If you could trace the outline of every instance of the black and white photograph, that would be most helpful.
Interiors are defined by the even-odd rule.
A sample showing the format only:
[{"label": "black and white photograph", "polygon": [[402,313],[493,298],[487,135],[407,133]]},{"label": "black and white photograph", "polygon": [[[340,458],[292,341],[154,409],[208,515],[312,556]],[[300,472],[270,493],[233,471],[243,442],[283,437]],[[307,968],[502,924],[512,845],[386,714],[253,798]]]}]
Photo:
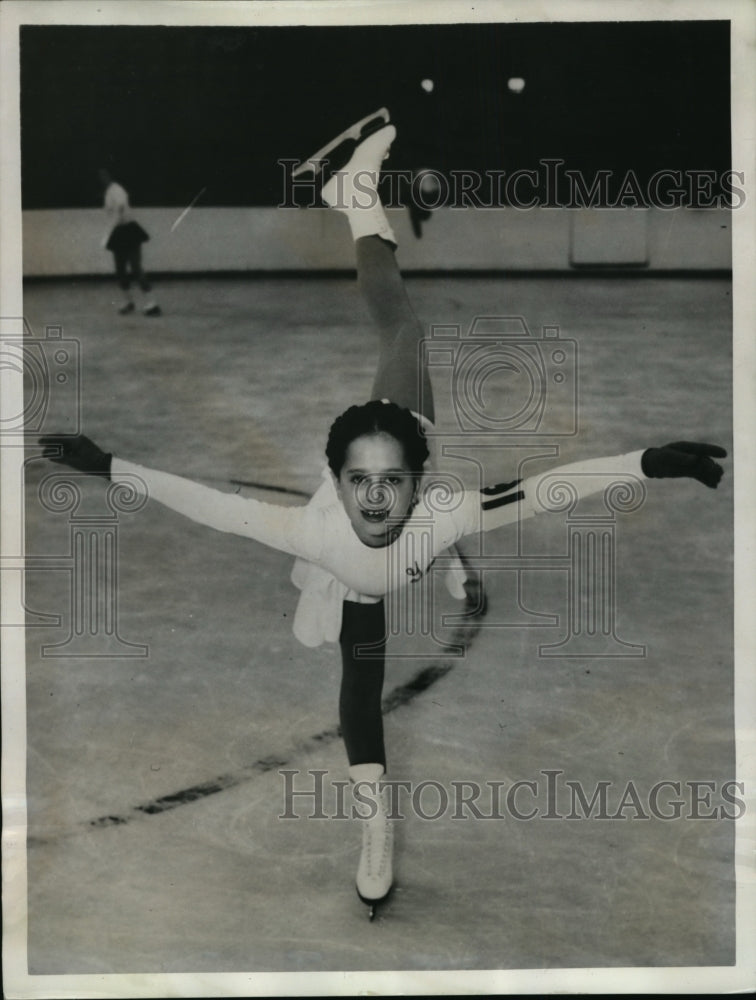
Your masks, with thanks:
[{"label": "black and white photograph", "polygon": [[756,774],[753,600],[754,170],[756,4],[746,0],[633,3],[415,2],[3,2],[0,341],[2,497],[3,994],[11,998],[747,992],[756,989]]}]

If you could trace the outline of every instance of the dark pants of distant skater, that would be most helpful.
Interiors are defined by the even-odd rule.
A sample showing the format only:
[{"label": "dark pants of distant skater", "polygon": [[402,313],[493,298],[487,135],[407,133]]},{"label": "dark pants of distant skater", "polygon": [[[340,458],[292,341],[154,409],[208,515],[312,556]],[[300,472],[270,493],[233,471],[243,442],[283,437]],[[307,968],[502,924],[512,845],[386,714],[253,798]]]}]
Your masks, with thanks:
[{"label": "dark pants of distant skater", "polygon": [[142,243],[146,242],[149,238],[147,234],[137,222],[131,222],[116,226],[111,233],[107,243],[107,249],[111,251],[114,259],[116,275],[120,287],[124,292],[130,289],[132,278],[144,293],[151,290],[151,286],[142,269]]}]

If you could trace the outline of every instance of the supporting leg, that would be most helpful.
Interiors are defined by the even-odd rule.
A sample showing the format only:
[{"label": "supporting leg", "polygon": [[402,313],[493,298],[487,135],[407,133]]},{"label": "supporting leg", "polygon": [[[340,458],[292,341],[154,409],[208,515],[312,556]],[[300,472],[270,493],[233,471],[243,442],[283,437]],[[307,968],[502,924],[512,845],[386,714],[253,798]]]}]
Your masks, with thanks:
[{"label": "supporting leg", "polygon": [[[367,764],[379,764],[385,770],[386,764],[381,703],[385,670],[385,612],[383,602],[376,604],[361,604],[344,601],[342,629],[340,640],[342,659],[342,676],[339,704],[341,731],[350,765]],[[360,656],[360,646],[370,646],[370,656]]]},{"label": "supporting leg", "polygon": [[[362,846],[356,881],[358,895],[368,905],[370,919],[374,918],[376,907],[390,892],[393,879],[393,830],[389,820],[386,791],[381,785],[386,765],[381,704],[385,667],[385,613],[383,603],[367,604],[344,602],[342,630],[340,638],[343,669],[339,704],[341,728],[349,762],[349,776],[353,786],[362,828]],[[370,647],[361,654],[360,647]]]}]

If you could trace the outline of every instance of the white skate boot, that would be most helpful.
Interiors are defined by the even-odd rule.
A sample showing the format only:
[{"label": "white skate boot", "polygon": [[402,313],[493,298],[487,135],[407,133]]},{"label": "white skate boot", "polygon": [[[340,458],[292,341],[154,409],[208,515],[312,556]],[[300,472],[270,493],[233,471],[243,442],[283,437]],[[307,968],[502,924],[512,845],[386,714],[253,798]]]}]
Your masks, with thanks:
[{"label": "white skate boot", "polygon": [[334,172],[322,189],[321,196],[328,206],[346,215],[354,240],[374,234],[396,246],[396,239],[387,219],[377,191],[382,163],[388,156],[391,145],[396,135],[395,126],[388,124],[373,133],[356,147],[351,157],[343,169]]},{"label": "white skate boot", "polygon": [[370,134],[389,122],[389,111],[385,108],[381,108],[355,123],[312,155],[298,164],[294,169],[291,176],[295,178],[306,173],[312,173],[316,178],[322,173],[325,166],[330,166],[333,170],[348,160],[350,151],[354,146],[367,138]]},{"label": "white skate boot", "polygon": [[362,849],[356,879],[356,886],[359,897],[369,908],[369,920],[374,919],[378,905],[388,897],[393,884],[393,827],[388,815],[387,789],[381,787],[380,780],[384,773],[382,766],[377,764],[363,764],[349,767],[349,775],[352,782],[357,803],[356,807],[362,826]]}]

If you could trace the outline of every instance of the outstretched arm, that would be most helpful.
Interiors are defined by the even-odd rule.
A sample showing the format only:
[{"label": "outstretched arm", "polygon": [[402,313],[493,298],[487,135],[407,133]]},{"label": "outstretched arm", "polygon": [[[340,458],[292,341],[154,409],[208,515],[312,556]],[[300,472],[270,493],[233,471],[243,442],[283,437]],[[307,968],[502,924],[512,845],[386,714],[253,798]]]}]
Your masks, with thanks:
[{"label": "outstretched arm", "polygon": [[673,478],[686,477],[693,478],[711,488],[716,488],[723,475],[723,469],[713,458],[727,458],[727,451],[719,446],[710,444],[690,442],[675,442],[659,448],[651,448],[644,451],[641,460],[642,472],[649,478]]},{"label": "outstretched arm", "polygon": [[[613,457],[587,460],[553,468],[543,473],[510,483],[484,488],[473,502],[469,493],[465,505],[468,522],[464,533],[480,530],[487,531],[557,509],[550,505],[549,493],[552,489],[557,499],[565,499],[564,493],[559,492],[560,485],[566,486],[575,502],[607,489],[612,483],[633,482],[649,478],[692,478],[711,488],[716,488],[723,474],[723,469],[715,459],[725,458],[728,452],[716,445],[692,442],[675,442],[664,446]],[[474,511],[475,505],[479,508],[476,518]]]},{"label": "outstretched arm", "polygon": [[128,483],[142,493],[196,522],[217,530],[250,538],[279,550],[308,559],[314,558],[318,542],[317,532],[304,530],[303,520],[305,508],[278,506],[212,489],[179,476],[147,468],[118,459],[104,452],[87,437],[80,435],[72,438],[54,435],[39,439],[44,448],[43,456],[82,472]]}]

